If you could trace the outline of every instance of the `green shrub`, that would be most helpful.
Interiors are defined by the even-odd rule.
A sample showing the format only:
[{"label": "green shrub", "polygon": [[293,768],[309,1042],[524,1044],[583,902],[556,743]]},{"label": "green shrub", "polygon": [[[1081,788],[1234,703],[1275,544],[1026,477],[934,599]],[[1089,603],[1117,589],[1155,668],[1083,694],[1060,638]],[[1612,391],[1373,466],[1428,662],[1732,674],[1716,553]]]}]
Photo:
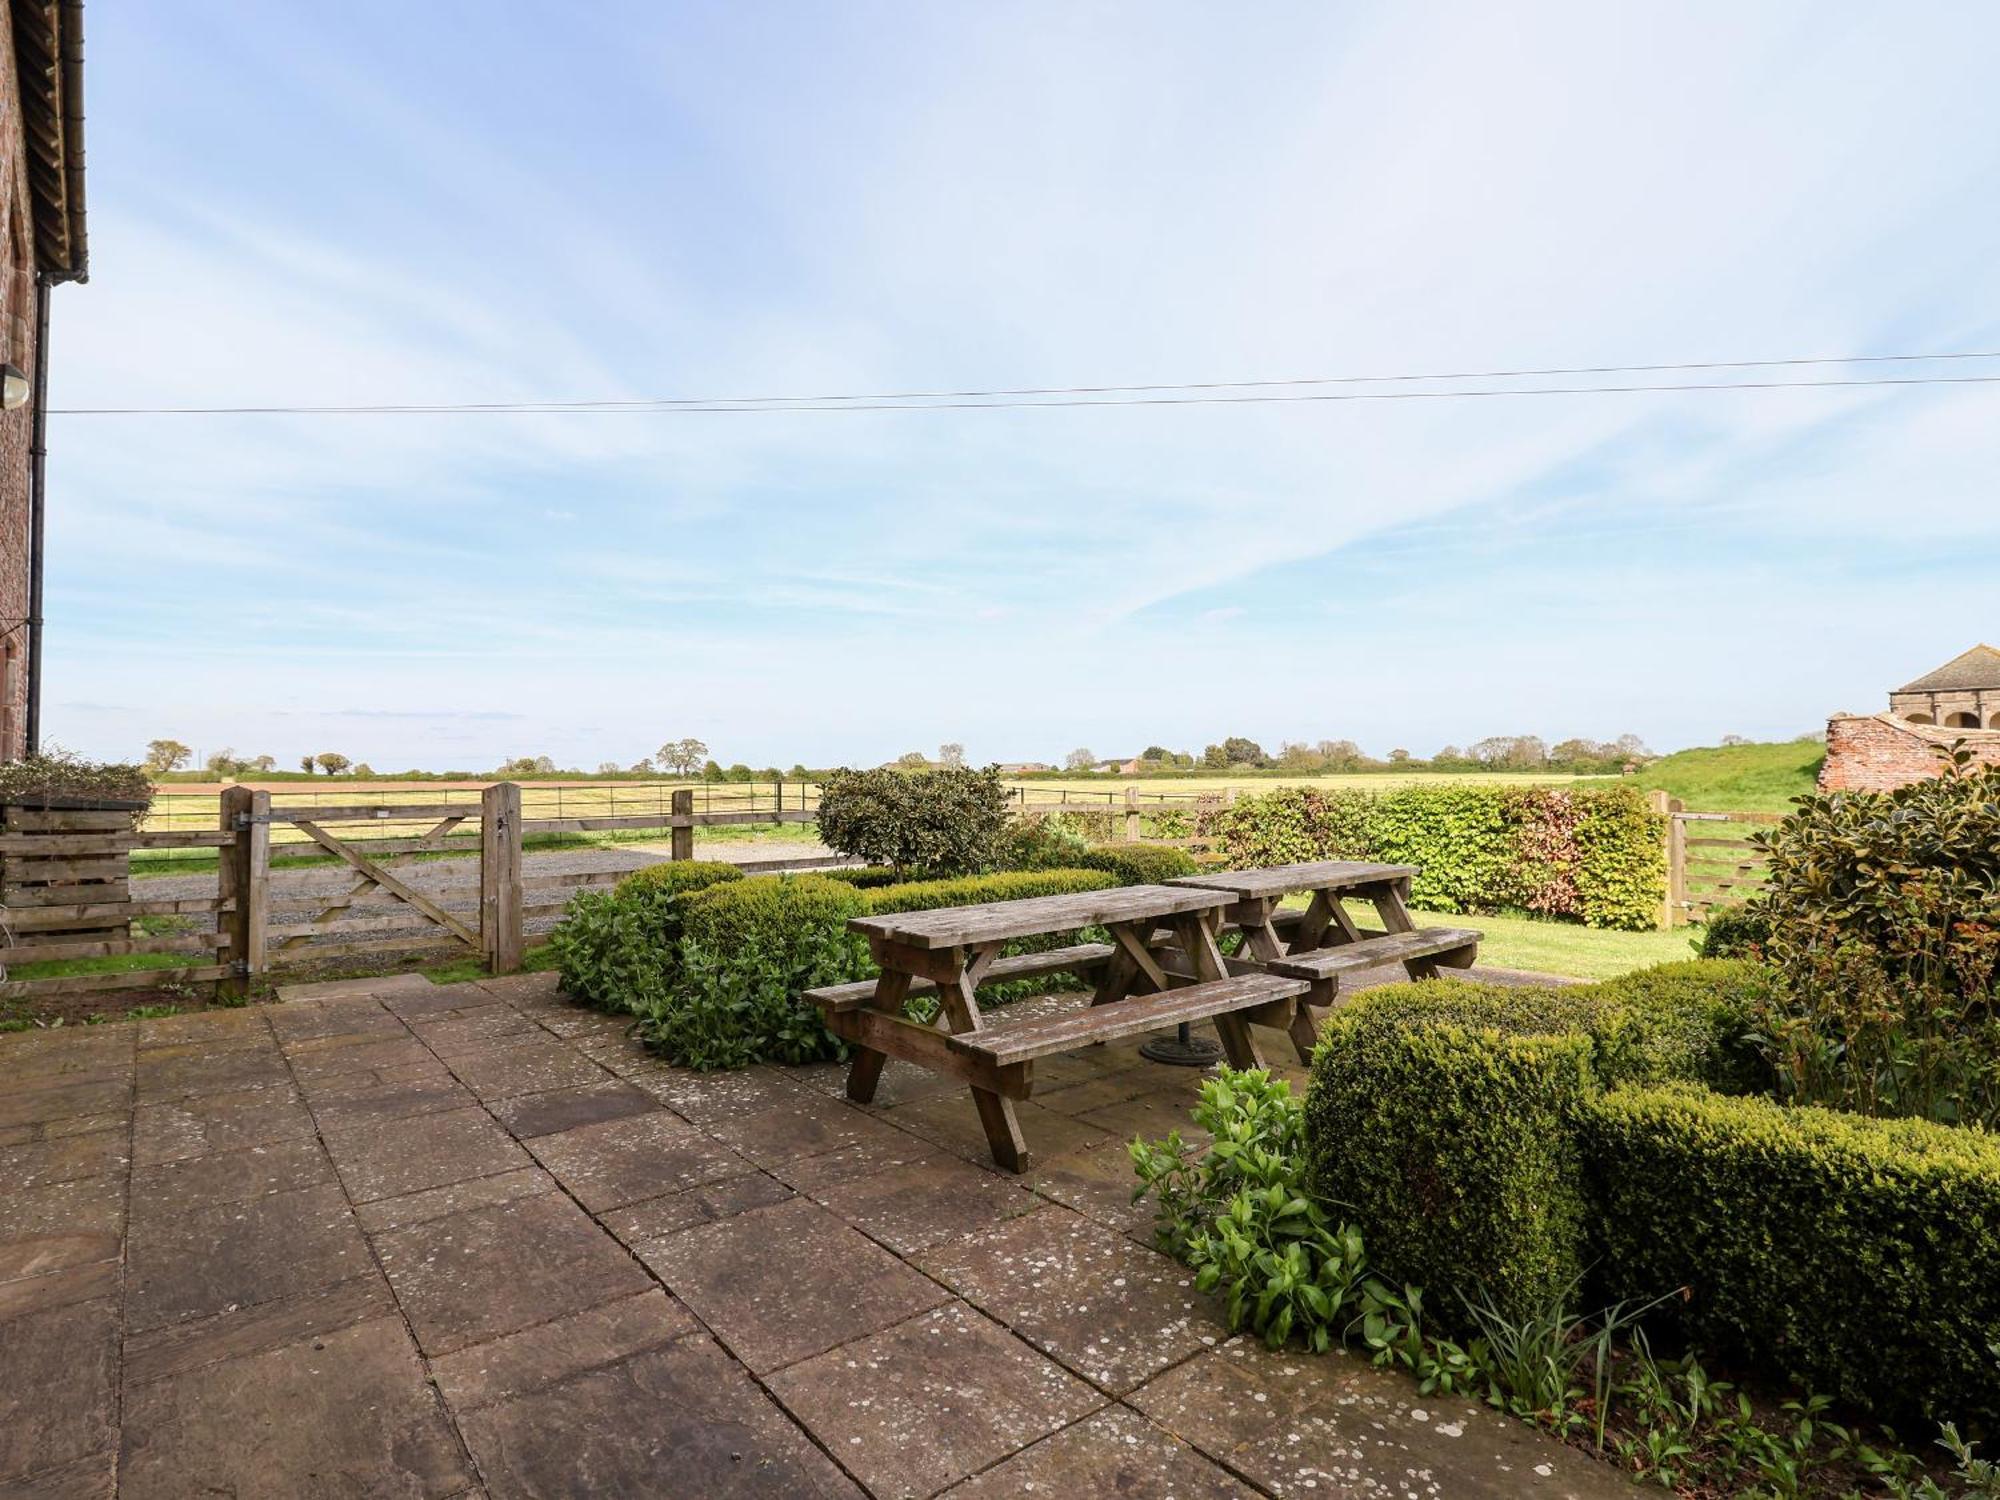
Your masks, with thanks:
[{"label": "green shrub", "polygon": [[1518,1315],[1561,1295],[1581,1274],[1584,1200],[1571,1120],[1594,1088],[1592,1039],[1562,1018],[1548,1022],[1449,991],[1460,987],[1440,983],[1397,1005],[1357,1003],[1332,1013],[1315,1055],[1306,1107],[1309,1179],[1317,1197],[1346,1211],[1360,1231],[1377,1268],[1397,1282],[1481,1292],[1496,1306]]},{"label": "green shrub", "polygon": [[1107,843],[1090,846],[1076,862],[1083,867],[1105,871],[1116,877],[1121,885],[1155,884],[1196,873],[1199,868],[1192,856],[1182,849],[1171,845],[1136,843]]},{"label": "green shrub", "polygon": [[817,1010],[798,998],[804,989],[859,977],[865,966],[860,940],[845,930],[847,921],[866,912],[866,896],[849,884],[812,875],[755,878],[719,884],[686,898],[679,981],[643,1010],[639,1033],[674,1063],[700,1069],[741,1067],[756,1061],[800,1062],[843,1055],[844,1047],[826,1029]]},{"label": "green shrub", "polygon": [[1369,859],[1418,866],[1411,894],[1416,905],[1439,912],[1472,912],[1521,909],[1607,928],[1640,930],[1653,926],[1666,891],[1661,822],[1636,788],[1624,785],[1572,789],[1450,783],[1377,792],[1360,788],[1281,788],[1202,815],[1201,836],[1219,841],[1232,864],[1265,865],[1327,859]]},{"label": "green shrub", "polygon": [[1572,1126],[1577,1102],[1607,1087],[1693,1080],[1733,1089],[1753,1086],[1761,1066],[1745,1037],[1746,1021],[1770,983],[1766,970],[1744,962],[1686,961],[1587,986],[1508,986],[1441,980],[1367,990],[1333,1013],[1320,1035],[1307,1104],[1307,1136],[1316,1192],[1347,1207],[1386,1274],[1400,1281],[1483,1293],[1515,1315],[1561,1297],[1585,1264],[1579,1151]]},{"label": "green shrub", "polygon": [[1758,959],[1764,956],[1770,934],[1769,917],[1762,912],[1741,903],[1712,909],[1705,916],[1693,945],[1699,957],[1712,959],[1749,958]]},{"label": "green shrub", "polygon": [[1597,1000],[1627,1008],[1648,1039],[1647,1046],[1657,1065],[1642,1075],[1600,1076],[1607,1085],[1630,1081],[1695,1081],[1726,1094],[1748,1094],[1769,1091],[1769,1070],[1757,1047],[1757,1021],[1775,990],[1776,978],[1767,966],[1744,959],[1730,960],[1690,960],[1659,965],[1582,988]]},{"label": "green shrub", "polygon": [[1602,1272],[1635,1291],[1689,1288],[1680,1317],[1688,1334],[1734,1356],[1891,1414],[1993,1419],[2000,1410],[2000,1274],[2000,1142],[1987,1133],[1912,1120],[1885,1121],[1765,1100],[1732,1098],[1684,1087],[1615,1091],[1589,1103],[1580,1119]]},{"label": "green shrub", "polygon": [[549,940],[562,989],[574,999],[606,1011],[636,1013],[656,1005],[678,978],[683,902],[688,893],[742,877],[736,866],[714,862],[672,861],[644,867],[621,878],[614,889],[585,889],[572,898]]},{"label": "green shrub", "polygon": [[[66,801],[150,804],[153,795],[151,774],[138,764],[93,761],[52,745],[44,753],[0,763],[0,804],[23,804],[31,806]],[[134,812],[135,827],[144,813]]]},{"label": "green shrub", "polygon": [[894,868],[902,876],[925,870],[953,876],[992,868],[1009,819],[1009,795],[995,766],[980,770],[952,767],[914,771],[887,769],[830,772],[823,781],[817,819],[821,839],[837,852]]},{"label": "green shrub", "polygon": [[1766,884],[1749,908],[1768,928],[1764,947],[1783,984],[1762,1025],[1776,1079],[1787,1098],[1878,1115],[1909,1115],[2000,1128],[2000,766],[1974,771],[1960,749],[1939,776],[1885,793],[1845,793],[1799,799],[1798,811],[1756,840],[1767,850]]}]

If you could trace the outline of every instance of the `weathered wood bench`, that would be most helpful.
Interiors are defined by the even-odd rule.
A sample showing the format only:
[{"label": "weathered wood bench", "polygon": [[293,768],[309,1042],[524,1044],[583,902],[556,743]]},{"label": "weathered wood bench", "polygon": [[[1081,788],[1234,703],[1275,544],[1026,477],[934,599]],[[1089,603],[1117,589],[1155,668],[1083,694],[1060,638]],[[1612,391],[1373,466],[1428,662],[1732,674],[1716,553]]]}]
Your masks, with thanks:
[{"label": "weathered wood bench", "polygon": [[[1261,1066],[1248,1023],[1284,1024],[1312,983],[1289,975],[1231,974],[1215,942],[1221,909],[1232,899],[1225,893],[1162,884],[854,919],[849,927],[865,936],[882,974],[876,981],[811,989],[804,997],[821,1009],[829,1029],[857,1048],[847,1084],[850,1099],[871,1101],[887,1057],[902,1058],[968,1083],[996,1163],[1015,1172],[1027,1170],[1031,1160],[1013,1105],[1032,1093],[1035,1059],[1192,1020],[1213,1020],[1233,1066]],[[1070,1014],[999,1027],[987,1027],[975,995],[982,983],[1066,971],[1100,975],[1090,1006]],[[1011,941],[1102,925],[1113,940],[1003,958],[1000,949]],[[901,1014],[907,997],[936,992],[941,1002],[937,1025],[924,1025]]]}]

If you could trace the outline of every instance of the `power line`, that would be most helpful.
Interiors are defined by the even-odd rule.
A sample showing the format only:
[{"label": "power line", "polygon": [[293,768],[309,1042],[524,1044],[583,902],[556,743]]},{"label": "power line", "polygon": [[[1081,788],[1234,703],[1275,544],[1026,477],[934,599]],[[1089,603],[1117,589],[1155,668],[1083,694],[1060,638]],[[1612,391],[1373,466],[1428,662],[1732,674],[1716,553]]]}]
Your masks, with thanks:
[{"label": "power line", "polygon": [[962,410],[1125,406],[1257,404],[1375,400],[1459,399],[1489,397],[2000,383],[2000,375],[1867,376],[1842,379],[1646,383],[1409,391],[1303,391],[1300,387],[1556,377],[2000,359],[2000,350],[1943,353],[1721,361],[1156,384],[1008,388],[839,395],[340,405],[279,405],[51,408],[51,416],[196,415],[307,415],[653,413],[740,413],[806,411]]}]

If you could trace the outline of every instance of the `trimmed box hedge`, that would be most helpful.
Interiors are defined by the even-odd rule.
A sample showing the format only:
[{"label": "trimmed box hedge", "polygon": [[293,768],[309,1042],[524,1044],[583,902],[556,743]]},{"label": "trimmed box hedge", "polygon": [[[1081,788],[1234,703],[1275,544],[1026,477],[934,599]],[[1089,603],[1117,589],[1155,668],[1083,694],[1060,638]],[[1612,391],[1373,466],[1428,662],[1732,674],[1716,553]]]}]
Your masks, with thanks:
[{"label": "trimmed box hedge", "polygon": [[1690,1295],[1675,1315],[1696,1342],[1889,1415],[1963,1421],[2000,1415],[2000,1140],[1983,1131],[1917,1120],[1885,1120],[1680,1087],[1618,1090],[1590,1102],[1580,1117],[1599,1273],[1626,1294],[1651,1294],[1686,1286]]},{"label": "trimmed box hedge", "polygon": [[[1483,1292],[1512,1314],[1523,1315],[1576,1283],[1587,1260],[1582,1156],[1575,1124],[1581,1104],[1609,1086],[1688,1080],[1733,1083],[1741,1071],[1743,1018],[1767,979],[1750,964],[1688,961],[1594,985],[1513,987],[1442,980],[1364,990],[1327,1019],[1315,1054],[1306,1106],[1309,1175],[1317,1195],[1335,1204],[1361,1229],[1375,1263],[1392,1279],[1474,1295]],[[1438,1309],[1448,1321],[1457,1310],[1448,1299]]]},{"label": "trimmed box hedge", "polygon": [[1103,843],[1092,845],[1078,860],[1085,867],[1108,872],[1124,885],[1156,884],[1196,873],[1200,867],[1187,851],[1173,845],[1133,843]]},{"label": "trimmed box hedge", "polygon": [[1520,909],[1606,928],[1644,931],[1655,926],[1665,894],[1664,819],[1650,810],[1638,788],[1627,784],[1569,787],[1501,785],[1456,782],[1381,790],[1342,787],[1288,787],[1253,796],[1203,815],[1201,833],[1220,842],[1233,865],[1258,866],[1327,859],[1359,859],[1416,865],[1412,899],[1422,909],[1451,913]]}]

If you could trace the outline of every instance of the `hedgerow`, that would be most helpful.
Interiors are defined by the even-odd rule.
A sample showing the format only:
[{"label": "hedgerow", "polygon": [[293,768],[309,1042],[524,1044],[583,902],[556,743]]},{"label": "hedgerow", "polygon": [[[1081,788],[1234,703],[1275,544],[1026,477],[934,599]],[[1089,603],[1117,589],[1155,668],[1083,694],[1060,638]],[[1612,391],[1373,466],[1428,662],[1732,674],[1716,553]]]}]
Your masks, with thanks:
[{"label": "hedgerow", "polygon": [[1255,866],[1340,858],[1417,865],[1411,898],[1424,909],[1451,913],[1520,909],[1606,928],[1641,930],[1654,926],[1665,891],[1662,820],[1631,785],[1573,788],[1455,784],[1376,791],[1358,788],[1283,787],[1203,814],[1201,836],[1220,842],[1231,864]]},{"label": "hedgerow", "polygon": [[1687,1288],[1676,1314],[1686,1334],[1720,1351],[1892,1415],[1993,1419],[2000,1409],[2000,1149],[2000,1141],[1985,1132],[1913,1120],[1885,1120],[1680,1087],[1614,1091],[1591,1101],[1579,1116],[1599,1266],[1626,1288]]},{"label": "hedgerow", "polygon": [[660,1001],[678,976],[684,900],[691,892],[743,877],[735,866],[718,862],[670,861],[648,866],[622,877],[614,889],[586,889],[572,898],[550,939],[562,990],[599,1010],[636,1013]]},{"label": "hedgerow", "polygon": [[1174,845],[1136,843],[1106,843],[1093,845],[1079,857],[1078,863],[1087,868],[1105,871],[1116,877],[1120,884],[1131,885],[1154,884],[1196,873],[1199,867],[1190,854]]}]

